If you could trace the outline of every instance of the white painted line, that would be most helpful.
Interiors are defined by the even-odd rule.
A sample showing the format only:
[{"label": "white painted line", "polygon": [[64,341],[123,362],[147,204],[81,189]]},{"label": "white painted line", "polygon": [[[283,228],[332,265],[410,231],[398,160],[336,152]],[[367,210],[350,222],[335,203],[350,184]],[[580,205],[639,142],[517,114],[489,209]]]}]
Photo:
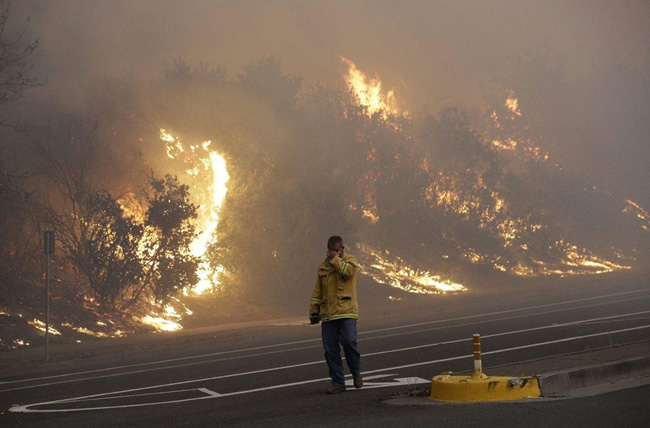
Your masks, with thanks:
[{"label": "white painted line", "polygon": [[[17,405],[12,406],[12,412],[23,412],[27,413],[38,412],[70,412],[88,410],[102,410],[122,408],[137,407],[159,404],[167,404],[230,396],[238,395],[271,390],[319,382],[330,380],[330,378],[321,378],[304,381],[295,382],[284,384],[224,394],[215,393],[205,397],[171,400],[161,402],[106,406],[87,408],[64,409],[50,410],[36,410],[28,408],[38,405],[46,405],[84,402],[98,400],[118,399],[123,398],[138,397],[150,395],[164,394],[176,392],[182,392],[195,390],[166,391],[161,393],[152,393],[131,395],[105,396],[102,397],[92,396],[92,398],[82,397],[23,406]],[[367,380],[373,379],[384,378],[390,376],[396,376],[396,374],[383,374],[366,377]],[[386,386],[400,386],[400,383],[396,383]],[[201,390],[213,392],[204,388],[198,388]],[[120,391],[114,394],[118,394],[124,391]],[[399,378],[402,379],[410,379],[408,378]],[[19,408],[25,410],[18,410]]]},{"label": "white painted line", "polygon": [[556,306],[573,303],[594,300],[605,298],[642,292],[648,289],[643,289],[637,290],[593,297],[578,299],[562,302],[526,307],[515,309],[499,311],[490,313],[466,316],[433,321],[423,322],[374,330],[364,332],[367,334],[375,332],[380,332],[406,328],[423,325],[435,324],[445,322],[461,320],[487,316],[492,315],[497,315],[540,308]]},{"label": "white painted line", "polygon": [[[642,326],[625,329],[617,330],[578,336],[567,338],[544,342],[537,343],[487,352],[482,352],[482,355],[488,355],[535,347],[571,341],[607,335],[650,328],[650,324]],[[365,372],[364,373],[370,373],[381,372],[387,370],[396,370],[398,369],[415,367],[435,363],[456,360],[466,358],[468,359],[473,358],[473,354],[448,358],[440,360],[435,360],[393,367],[385,369],[381,369]]]},{"label": "white painted line", "polygon": [[[41,380],[75,376],[86,374],[117,370],[133,367],[138,367],[212,356],[236,353],[311,342],[320,342],[321,338],[288,342],[229,351],[216,352],[205,354],[134,364],[78,372],[1,382],[0,385],[31,382]],[[265,355],[311,348],[320,348],[320,345],[280,350],[234,357],[161,367],[100,376],[34,385],[11,389],[0,390],[0,392],[54,385],[65,383],[112,377],[158,370],[166,370],[172,368],[185,367],[200,364],[205,364],[222,361],[227,361],[242,358],[247,358]],[[604,302],[570,308],[505,317],[454,325],[453,327],[458,327],[528,317],[543,315],[571,310],[614,304],[634,300],[638,300],[650,297],[648,296]],[[364,341],[437,330],[450,327],[444,326],[405,332],[389,334],[364,338]],[[636,293],[643,290],[631,291],[584,299],[579,300],[591,300],[625,294]],[[392,327],[387,329],[366,331],[359,333],[359,336],[389,330],[393,330],[398,327]],[[541,306],[556,306],[576,302],[575,300]],[[440,323],[461,318],[451,318],[453,319],[428,322],[423,324]],[[514,311],[536,308],[535,306],[526,308],[513,310]],[[497,313],[489,313],[476,316],[489,316]]]},{"label": "white painted line", "polygon": [[[267,391],[329,380],[329,378],[322,378],[296,382],[222,394],[218,397],[214,396],[209,396],[168,401],[86,408],[48,409],[31,409],[31,407],[61,404],[86,401],[99,397],[111,398],[118,394],[140,391],[218,379],[224,377],[211,377],[159,385],[91,395],[24,405],[17,405],[7,409],[12,412],[33,413],[45,413],[68,412],[138,407],[177,403],[247,394],[256,392]],[[650,328],[650,324],[636,327],[578,336],[497,350],[482,353],[484,355],[489,355],[571,341]],[[472,354],[464,355],[385,368],[363,372],[364,375],[434,364],[437,363],[472,358]]]},{"label": "white painted line", "polygon": [[[600,320],[607,320],[641,314],[650,313],[650,310],[639,312],[604,317],[557,324],[553,324],[546,326],[536,327],[493,334],[483,335],[482,338],[488,338],[529,332],[547,329],[552,329],[562,327],[587,323]],[[397,352],[401,352],[430,347],[471,341],[473,338],[464,338],[449,341],[426,344],[392,350],[383,351],[372,353],[365,353],[361,356],[368,356],[379,355]]]},{"label": "white painted line", "polygon": [[[308,339],[289,342],[278,343],[271,345],[258,346],[228,351],[212,352],[207,354],[195,355],[184,357],[172,358],[164,360],[152,361],[146,363],[130,364],[126,365],[93,370],[88,370],[79,372],[10,381],[0,382],[0,385],[63,377],[75,376],[81,374],[96,373],[133,367],[139,367],[193,359],[228,354],[266,349],[290,345],[296,345],[301,343],[320,342],[320,338],[315,339]],[[553,306],[559,306],[571,303],[602,299],[612,297],[639,293],[648,290],[635,290],[598,296],[541,305],[508,310],[467,316],[405,325],[361,332],[358,336],[363,336],[367,334],[432,324],[437,324],[452,321],[490,316],[541,308]],[[619,301],[605,302],[602,304],[608,304],[619,303]],[[533,316],[538,314],[526,314],[522,316]],[[639,298],[645,298],[650,296],[643,296]]]},{"label": "white painted line", "polygon": [[[137,394],[123,395],[91,398],[82,400],[85,402],[87,401],[110,400],[128,398],[142,397],[147,396],[166,395],[183,393],[190,392],[195,392],[201,389],[194,388],[189,389],[185,389],[159,392],[151,393]],[[68,400],[62,400],[62,402],[66,401],[70,401]],[[71,399],[70,402],[76,401]]]},{"label": "white painted line", "polygon": [[[643,299],[650,298],[650,295],[645,296],[623,299],[613,301],[596,303],[592,304],[573,307],[540,312],[530,313],[506,317],[496,318],[487,320],[475,321],[466,323],[456,324],[452,327],[458,327],[475,325],[493,322],[504,321],[550,314],[575,310],[580,309],[590,308],[631,301],[635,301]],[[364,342],[373,339],[407,335],[433,331],[449,328],[451,326],[440,326],[436,327],[396,333],[387,334],[368,338],[363,337]]]},{"label": "white painted line", "polygon": [[[88,377],[51,382],[32,385],[22,386],[0,390],[0,393],[4,392],[43,387],[62,384],[109,378],[143,373],[153,371],[166,370],[197,365],[247,358],[265,356],[278,353],[315,348],[321,346],[314,346],[302,347],[283,350],[273,351],[248,355],[196,362],[147,369],[137,370],[127,372]],[[307,365],[317,363],[307,363]]]},{"label": "white painted line", "polygon": [[[15,406],[9,409],[9,411],[23,413],[48,413],[71,412],[91,410],[109,410],[123,408],[141,407],[159,404],[169,404],[186,402],[218,398],[211,396],[202,396],[202,397],[183,399],[152,403],[145,403],[124,405],[108,406],[85,408],[42,410],[35,410],[27,408],[34,405],[24,406]],[[39,403],[39,405],[59,404],[62,402],[48,402],[46,403]]]},{"label": "white painted line", "polygon": [[[0,392],[4,392],[48,386],[60,384],[114,377],[145,372],[191,366],[201,364],[267,355],[277,353],[307,349],[321,346],[309,346],[311,347],[294,348],[244,356],[234,357],[203,362],[196,362],[158,368],[140,370],[123,373],[105,375],[40,384],[17,387],[0,390]],[[482,336],[486,338],[517,334],[547,329],[551,329],[603,320],[609,320],[629,316],[650,313],[650,311],[645,311],[622,314],[576,321],[566,323],[562,323],[492,334]],[[363,356],[366,357],[414,350],[419,349],[453,344],[471,341],[471,337],[453,340],[426,344],[371,353],[364,353]],[[303,363],[293,366],[284,366],[276,368],[265,369],[260,371],[244,373],[240,375],[254,374],[309,365],[321,364],[322,360],[313,362]],[[236,375],[226,375],[227,377],[238,376]]]},{"label": "white painted line", "polygon": [[198,388],[198,390],[204,393],[213,397],[220,397],[223,395],[206,388]]}]

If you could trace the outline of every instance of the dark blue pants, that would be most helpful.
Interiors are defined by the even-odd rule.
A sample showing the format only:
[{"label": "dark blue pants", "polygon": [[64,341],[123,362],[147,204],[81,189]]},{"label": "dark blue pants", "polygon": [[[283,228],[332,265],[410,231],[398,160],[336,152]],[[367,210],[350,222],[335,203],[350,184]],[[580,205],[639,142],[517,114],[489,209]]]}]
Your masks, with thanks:
[{"label": "dark blue pants", "polygon": [[344,370],[340,353],[340,349],[339,342],[342,345],[347,363],[351,373],[355,375],[360,373],[360,361],[361,357],[357,345],[357,319],[345,318],[322,323],[322,338],[325,351],[325,357],[329,370],[330,376],[334,385],[344,385]]}]

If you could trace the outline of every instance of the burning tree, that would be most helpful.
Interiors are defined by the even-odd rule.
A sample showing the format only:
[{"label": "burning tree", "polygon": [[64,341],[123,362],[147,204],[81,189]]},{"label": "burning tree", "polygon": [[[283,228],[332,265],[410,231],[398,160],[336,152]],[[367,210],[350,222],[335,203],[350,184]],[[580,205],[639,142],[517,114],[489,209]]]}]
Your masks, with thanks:
[{"label": "burning tree", "polygon": [[189,284],[194,284],[198,281],[197,270],[199,262],[198,258],[191,255],[190,245],[196,236],[192,222],[196,219],[196,207],[189,202],[189,190],[187,185],[180,184],[176,177],[168,175],[163,179],[152,178],[151,183],[152,192],[147,198],[147,208],[142,226],[145,232],[140,243],[141,252],[139,260],[142,271],[139,283],[132,291],[131,296],[122,308],[126,308],[137,302],[138,298],[146,291],[149,290],[157,303],[165,303],[178,294]]},{"label": "burning tree", "polygon": [[[114,163],[106,160],[110,139],[101,124],[93,118],[80,115],[64,116],[53,119],[50,126],[31,133],[30,140],[33,156],[39,175],[37,183],[53,188],[47,198],[41,200],[45,221],[57,231],[62,253],[72,268],[82,273],[90,290],[96,294],[106,307],[126,309],[145,297],[151,297],[158,303],[164,303],[179,292],[188,282],[195,283],[198,260],[189,254],[189,245],[195,237],[193,222],[196,217],[196,207],[189,202],[189,189],[170,174],[161,180],[151,176],[140,192],[109,190],[99,185],[104,175],[116,170]],[[132,166],[138,164],[138,154],[133,152]]]},{"label": "burning tree", "polygon": [[66,254],[85,275],[90,288],[107,306],[113,306],[128,290],[138,286],[143,271],[138,252],[139,244],[143,235],[142,226],[125,214],[123,209],[107,190],[99,189],[89,194],[81,196],[82,200],[78,204],[78,228],[60,220],[56,222],[60,229],[66,231],[60,235]]}]

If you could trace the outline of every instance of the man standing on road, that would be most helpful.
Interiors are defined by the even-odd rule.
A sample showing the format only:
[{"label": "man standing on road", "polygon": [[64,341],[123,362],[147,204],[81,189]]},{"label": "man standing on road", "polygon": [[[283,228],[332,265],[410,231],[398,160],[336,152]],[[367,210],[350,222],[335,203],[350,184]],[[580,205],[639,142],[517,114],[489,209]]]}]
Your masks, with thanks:
[{"label": "man standing on road", "polygon": [[355,257],[344,253],[345,248],[341,236],[331,236],[327,243],[327,257],[318,268],[318,276],[311,300],[310,311],[310,323],[315,324],[322,320],[322,339],[325,352],[325,357],[333,384],[327,391],[328,395],[346,391],[341,354],[339,343],[342,345],[347,363],[353,378],[355,388],[361,388],[363,383],[360,371],[360,353],[357,346],[357,331],[358,307],[356,291],[356,275],[359,268],[358,263]]}]

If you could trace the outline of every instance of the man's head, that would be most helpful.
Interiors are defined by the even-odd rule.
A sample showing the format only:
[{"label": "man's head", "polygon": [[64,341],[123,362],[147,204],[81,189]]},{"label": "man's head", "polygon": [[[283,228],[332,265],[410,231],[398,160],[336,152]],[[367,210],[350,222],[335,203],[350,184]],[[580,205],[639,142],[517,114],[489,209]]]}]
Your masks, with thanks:
[{"label": "man's head", "polygon": [[333,236],[329,238],[327,242],[327,246],[329,251],[335,251],[339,253],[339,255],[343,255],[345,247],[343,243],[343,239],[339,236]]}]

